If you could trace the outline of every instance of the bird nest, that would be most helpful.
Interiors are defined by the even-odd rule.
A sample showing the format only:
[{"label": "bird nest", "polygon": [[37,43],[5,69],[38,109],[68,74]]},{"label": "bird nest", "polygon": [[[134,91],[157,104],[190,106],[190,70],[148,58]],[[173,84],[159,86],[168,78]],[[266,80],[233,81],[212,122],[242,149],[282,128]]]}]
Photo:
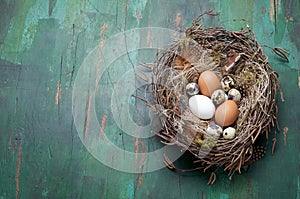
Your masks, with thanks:
[{"label": "bird nest", "polygon": [[[278,108],[276,102],[276,94],[279,87],[278,75],[272,69],[268,63],[268,58],[255,38],[253,32],[249,29],[237,31],[231,31],[218,27],[203,28],[200,22],[201,16],[193,22],[191,27],[186,29],[184,36],[173,43],[165,50],[160,52],[153,67],[153,94],[156,111],[160,117],[163,128],[157,135],[162,138],[162,142],[169,145],[174,144],[186,149],[194,155],[196,159],[194,163],[200,166],[203,171],[212,168],[223,168],[231,178],[237,170],[240,174],[242,168],[252,163],[257,157],[255,146],[260,137],[268,138],[271,131],[271,127],[277,125],[277,118]],[[212,71],[220,81],[226,78],[233,81],[226,85],[240,91],[241,99],[235,102],[238,108],[238,114],[236,119],[231,125],[220,125],[222,133],[217,136],[207,132],[210,125],[215,126],[216,115],[209,119],[203,119],[195,115],[188,104],[191,96],[187,94],[187,84],[192,83],[197,86],[200,77],[205,71]],[[229,139],[224,137],[224,129],[229,127],[235,129],[235,135]],[[221,86],[219,90],[223,90],[227,94],[228,90]]]}]

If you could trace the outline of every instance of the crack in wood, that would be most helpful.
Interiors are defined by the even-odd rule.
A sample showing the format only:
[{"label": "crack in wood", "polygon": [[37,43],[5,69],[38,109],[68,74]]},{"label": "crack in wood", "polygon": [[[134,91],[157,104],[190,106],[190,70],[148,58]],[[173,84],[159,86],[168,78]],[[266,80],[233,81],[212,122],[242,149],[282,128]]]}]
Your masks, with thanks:
[{"label": "crack in wood", "polygon": [[101,124],[100,133],[100,139],[103,140],[105,139],[105,135],[104,134],[105,130],[106,122],[108,116],[105,114],[102,116]]},{"label": "crack in wood", "polygon": [[84,138],[87,138],[88,134],[90,121],[91,117],[91,103],[92,97],[89,89],[88,91],[88,99],[86,103],[86,116],[84,126]]},{"label": "crack in wood", "polygon": [[[143,167],[146,162],[146,149],[145,145],[143,141],[139,141],[139,139],[137,135],[134,143],[135,151],[135,155],[134,170],[136,171],[138,169],[138,176],[137,183],[137,187],[141,187],[143,178]],[[142,155],[139,161],[138,161],[140,153]],[[140,150],[140,146],[141,148],[141,153]],[[138,168],[137,167],[138,165]]]},{"label": "crack in wood", "polygon": [[277,32],[278,18],[278,0],[270,0],[269,16],[271,21],[271,22],[275,22],[275,32]]},{"label": "crack in wood", "polygon": [[16,186],[15,190],[16,188],[16,199],[20,198],[19,197],[19,191],[20,187],[19,189],[20,177],[21,164],[22,156],[22,143],[23,145],[22,133],[20,130],[19,133],[20,137],[19,142],[18,151],[17,162],[16,173],[15,178]]}]

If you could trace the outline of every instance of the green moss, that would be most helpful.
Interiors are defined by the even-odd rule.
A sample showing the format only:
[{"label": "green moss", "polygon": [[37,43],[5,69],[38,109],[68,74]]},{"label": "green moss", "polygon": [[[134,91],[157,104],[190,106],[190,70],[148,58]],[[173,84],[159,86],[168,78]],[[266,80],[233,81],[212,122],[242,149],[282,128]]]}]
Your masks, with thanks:
[{"label": "green moss", "polygon": [[201,133],[198,133],[195,138],[194,141],[197,144],[202,147],[207,148],[212,148],[218,146],[217,141],[217,139],[211,136],[207,136]]}]

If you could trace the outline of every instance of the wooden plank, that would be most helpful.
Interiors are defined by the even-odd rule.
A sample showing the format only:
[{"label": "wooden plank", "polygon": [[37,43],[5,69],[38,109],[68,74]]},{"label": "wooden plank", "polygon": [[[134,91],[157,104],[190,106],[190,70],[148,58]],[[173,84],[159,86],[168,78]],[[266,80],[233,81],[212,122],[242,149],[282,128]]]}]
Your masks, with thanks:
[{"label": "wooden plank", "polygon": [[[215,1],[217,0],[193,1],[167,0],[162,2],[145,0],[139,1],[98,1],[94,0],[74,1],[48,1],[36,0],[18,1],[6,0],[0,2],[0,106],[2,112],[0,122],[0,198],[175,198],[299,198],[299,133],[300,128],[298,120],[300,118],[298,76],[300,40],[298,36],[300,25],[299,21],[300,6],[299,1],[289,0],[285,1],[277,0],[264,1],[254,0],[243,0]],[[275,56],[269,48],[264,49],[269,56],[269,63],[279,74],[285,102],[279,102],[279,120],[280,130],[276,135],[277,142],[274,157],[270,153],[272,145],[271,140],[268,144],[268,155],[239,175],[235,175],[231,182],[221,169],[216,171],[217,181],[213,186],[206,185],[211,174],[196,172],[186,173],[174,172],[165,168],[151,173],[136,174],[117,171],[102,164],[89,153],[79,138],[72,116],[72,92],[76,76],[84,59],[94,47],[99,46],[101,42],[125,30],[142,27],[159,27],[180,30],[190,25],[191,20],[207,9],[213,9],[221,15],[215,18],[208,17],[203,20],[206,26],[220,25],[233,30],[250,27],[255,33],[259,42],[271,46],[280,46],[290,51],[288,64]],[[127,71],[117,69],[123,65],[117,62],[98,80],[101,86],[100,103],[96,105],[98,119],[102,127],[102,132],[110,137],[117,146],[133,152],[137,149],[135,145],[137,140],[125,134],[115,124],[110,108],[112,84]],[[153,51],[130,53],[130,62],[126,56],[122,58],[124,64],[136,64],[145,58],[153,57]],[[156,138],[148,141],[142,140],[148,151],[162,147]],[[189,156],[184,156],[174,164],[187,169]],[[139,121],[147,124],[149,118],[144,116]],[[289,128],[284,141],[284,127]],[[104,114],[107,118],[102,122]],[[137,111],[143,111],[144,106]]]}]

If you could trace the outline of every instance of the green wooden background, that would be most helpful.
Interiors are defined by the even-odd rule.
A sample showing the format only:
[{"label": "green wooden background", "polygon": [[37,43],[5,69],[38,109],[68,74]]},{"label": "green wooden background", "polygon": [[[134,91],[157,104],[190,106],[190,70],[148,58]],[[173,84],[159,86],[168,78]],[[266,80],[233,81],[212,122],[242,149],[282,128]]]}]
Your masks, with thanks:
[{"label": "green wooden background", "polygon": [[[225,1],[209,0],[126,0],[28,0],[24,1],[8,0],[0,0],[0,167],[0,199],[17,198],[89,198],[223,198],[300,198],[299,149],[300,113],[299,104],[300,94],[298,85],[300,41],[300,0],[229,0]],[[190,25],[191,20],[207,9],[213,9],[221,15],[216,18],[205,18],[206,26],[219,25],[235,30],[249,26],[253,29],[259,42],[272,46],[280,46],[290,51],[288,64],[274,55],[270,49],[264,49],[269,56],[269,63],[279,74],[285,102],[279,100],[279,124],[281,128],[276,134],[277,142],[274,156],[270,154],[273,136],[268,144],[268,155],[250,167],[242,175],[236,174],[230,182],[225,172],[218,171],[215,185],[206,185],[210,175],[198,172],[188,173],[176,173],[165,168],[157,171],[140,175],[120,172],[105,166],[90,155],[80,140],[73,122],[72,109],[72,91],[75,78],[82,62],[91,50],[99,45],[101,39],[107,39],[125,30],[141,27],[162,27],[176,30]],[[124,133],[115,126],[110,112],[106,110],[107,118],[105,133],[110,134],[117,142]],[[183,168],[187,166],[184,162],[190,158],[186,156],[175,163]],[[288,127],[285,146],[283,127]],[[130,148],[134,148],[134,142],[124,142]],[[110,74],[113,78],[117,71],[111,70]],[[160,146],[157,141],[151,144]]]}]

